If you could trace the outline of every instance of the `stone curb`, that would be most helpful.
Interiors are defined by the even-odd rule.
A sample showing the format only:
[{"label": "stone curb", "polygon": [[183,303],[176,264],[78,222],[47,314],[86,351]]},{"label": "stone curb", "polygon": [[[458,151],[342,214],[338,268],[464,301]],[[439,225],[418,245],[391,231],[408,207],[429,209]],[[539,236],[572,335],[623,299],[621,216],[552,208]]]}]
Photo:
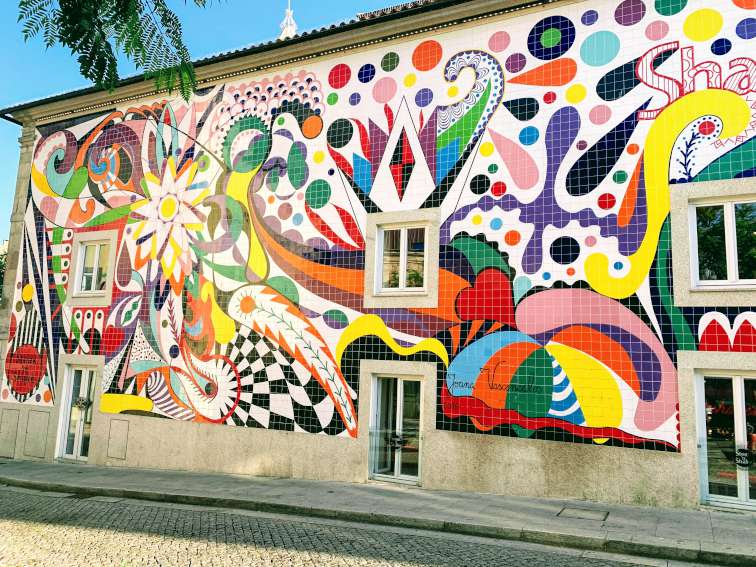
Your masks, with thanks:
[{"label": "stone curb", "polygon": [[756,556],[734,550],[732,546],[694,541],[657,538],[642,538],[572,533],[511,527],[500,527],[366,512],[319,508],[297,505],[226,498],[219,498],[181,493],[169,493],[108,487],[80,486],[0,476],[0,484],[51,492],[62,492],[88,496],[104,496],[169,503],[184,504],[282,514],[316,517],[346,521],[460,534],[573,548],[673,560],[708,563],[717,565],[756,566]]}]

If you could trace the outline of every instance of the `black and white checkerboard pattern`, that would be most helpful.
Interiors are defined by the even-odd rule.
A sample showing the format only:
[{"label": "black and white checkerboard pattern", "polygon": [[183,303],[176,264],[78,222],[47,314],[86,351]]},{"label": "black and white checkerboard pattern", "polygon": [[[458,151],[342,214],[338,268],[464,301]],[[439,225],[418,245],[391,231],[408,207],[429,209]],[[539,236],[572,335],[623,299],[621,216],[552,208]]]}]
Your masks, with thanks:
[{"label": "black and white checkerboard pattern", "polygon": [[342,420],[327,392],[306,368],[263,336],[242,325],[233,343],[228,346],[226,355],[236,366],[240,376],[241,393],[239,405],[226,423],[242,426],[338,435],[345,430]]}]

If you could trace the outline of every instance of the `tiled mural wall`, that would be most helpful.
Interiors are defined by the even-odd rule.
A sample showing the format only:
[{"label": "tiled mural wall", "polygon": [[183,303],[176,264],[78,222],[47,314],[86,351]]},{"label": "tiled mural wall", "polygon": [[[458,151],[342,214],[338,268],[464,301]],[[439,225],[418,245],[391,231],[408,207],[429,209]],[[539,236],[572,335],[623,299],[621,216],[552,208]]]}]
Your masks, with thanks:
[{"label": "tiled mural wall", "polygon": [[[501,21],[483,20],[470,27],[304,63],[300,67],[198,91],[189,104],[176,97],[39,128],[11,319],[11,337],[0,401],[51,405],[57,397],[60,353],[104,354],[102,411],[153,415],[178,420],[355,436],[360,359],[426,360],[438,363],[438,429],[678,451],[679,435],[675,351],[683,349],[756,351],[754,307],[710,309],[675,307],[671,289],[670,195],[680,183],[755,176],[756,157],[756,3],[752,0],[602,0],[562,6]],[[439,299],[437,308],[363,308],[366,220],[369,213],[438,207],[440,225]],[[105,229],[117,231],[111,306],[83,307],[70,304],[75,235]]]}]

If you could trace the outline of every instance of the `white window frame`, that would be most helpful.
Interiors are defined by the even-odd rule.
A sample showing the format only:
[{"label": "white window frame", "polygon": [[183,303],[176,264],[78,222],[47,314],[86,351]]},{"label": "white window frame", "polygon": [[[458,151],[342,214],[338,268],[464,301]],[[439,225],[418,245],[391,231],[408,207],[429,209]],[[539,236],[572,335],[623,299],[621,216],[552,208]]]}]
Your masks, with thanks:
[{"label": "white window frame", "polygon": [[[428,225],[409,223],[407,224],[397,224],[379,225],[377,229],[376,250],[376,265],[375,295],[381,295],[403,293],[409,294],[426,292],[428,257]],[[423,287],[408,287],[406,281],[408,273],[407,265],[408,257],[408,232],[412,229],[422,229],[424,233],[423,272]],[[400,236],[399,287],[383,287],[384,251],[384,232],[398,229]]]},{"label": "white window frame", "polygon": [[[690,228],[691,256],[691,281],[693,288],[743,288],[756,287],[756,279],[739,279],[735,211],[735,206],[739,204],[752,203],[756,204],[756,199],[737,199],[721,200],[711,200],[695,201],[690,203],[688,215]],[[713,207],[718,206],[723,207],[725,231],[725,247],[727,274],[727,280],[700,280],[699,271],[697,217],[696,212],[699,207]]]},{"label": "white window frame", "polygon": [[[103,295],[106,289],[83,289],[84,270],[85,266],[84,259],[86,256],[86,249],[93,246],[96,247],[92,278],[93,285],[97,280],[97,273],[100,266],[102,246],[110,246],[109,240],[101,240],[97,241],[90,241],[79,243],[77,263],[78,268],[76,276],[75,287],[75,295]],[[107,274],[106,276],[106,284],[107,282]]]},{"label": "white window frame", "polygon": [[[421,209],[417,210],[394,211],[368,214],[367,221],[365,259],[365,270],[363,306],[367,308],[436,308],[438,303],[439,243],[439,209]],[[407,263],[407,232],[414,228],[424,228],[425,234],[423,272],[423,287],[406,287]],[[400,244],[400,285],[397,289],[383,287],[383,273],[384,231],[393,229],[401,229]]]},{"label": "white window frame", "polygon": [[[112,296],[112,288],[116,267],[116,246],[118,234],[118,230],[104,230],[82,233],[75,233],[73,241],[67,300],[67,304],[73,307],[106,307],[111,304]],[[81,289],[83,272],[85,247],[89,245],[101,245],[108,244],[108,269],[105,275],[105,285],[103,289],[87,290]],[[99,253],[95,262],[95,275],[99,262]]]}]

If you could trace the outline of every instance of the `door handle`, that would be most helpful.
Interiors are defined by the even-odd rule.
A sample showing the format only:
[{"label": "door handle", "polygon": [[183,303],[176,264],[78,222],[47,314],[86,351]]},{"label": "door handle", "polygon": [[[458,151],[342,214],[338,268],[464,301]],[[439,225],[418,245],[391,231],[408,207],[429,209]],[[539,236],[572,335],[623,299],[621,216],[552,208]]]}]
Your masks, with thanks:
[{"label": "door handle", "polygon": [[78,408],[80,411],[84,411],[93,403],[88,398],[84,397],[79,397],[73,402],[73,406]]}]

